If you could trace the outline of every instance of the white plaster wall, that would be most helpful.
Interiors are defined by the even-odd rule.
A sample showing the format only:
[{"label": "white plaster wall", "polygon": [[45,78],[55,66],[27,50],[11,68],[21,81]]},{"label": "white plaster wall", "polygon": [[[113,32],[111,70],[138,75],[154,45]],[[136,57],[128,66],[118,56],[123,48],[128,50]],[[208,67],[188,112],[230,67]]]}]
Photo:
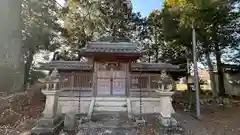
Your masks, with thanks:
[{"label": "white plaster wall", "polygon": [[[160,101],[142,101],[142,113],[160,113]],[[131,102],[131,114],[139,114],[140,112],[140,101],[136,101],[137,100],[133,101],[129,101]]]},{"label": "white plaster wall", "polygon": [[[78,111],[79,105],[79,99],[76,97],[59,97],[58,106],[59,106],[58,111],[62,113],[66,113],[70,112],[79,113]],[[91,98],[83,98],[83,96],[80,100],[80,113],[85,114],[87,114],[88,113],[91,101]]]}]

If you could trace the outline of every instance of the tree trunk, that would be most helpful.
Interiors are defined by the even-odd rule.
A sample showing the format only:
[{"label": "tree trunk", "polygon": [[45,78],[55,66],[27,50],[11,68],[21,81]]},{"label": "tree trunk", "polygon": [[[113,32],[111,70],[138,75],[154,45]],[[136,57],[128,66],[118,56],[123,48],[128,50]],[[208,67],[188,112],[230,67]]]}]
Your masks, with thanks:
[{"label": "tree trunk", "polygon": [[150,45],[148,45],[148,63],[152,62],[151,61],[151,54]]},{"label": "tree trunk", "polygon": [[213,98],[216,98],[218,95],[218,93],[216,85],[216,81],[213,71],[213,66],[211,61],[209,52],[206,52],[205,55],[207,62],[209,72],[211,84],[211,88],[213,93]]},{"label": "tree trunk", "polygon": [[188,93],[188,106],[187,107],[188,111],[190,111],[192,107],[192,89],[191,88],[188,79],[189,81],[190,71],[190,59],[188,57],[188,55],[186,59],[187,59],[187,74],[186,79],[187,83],[186,81]]},{"label": "tree trunk", "polygon": [[24,84],[25,88],[26,87],[28,82],[29,82],[30,73],[32,65],[33,59],[35,53],[33,49],[29,49],[29,52],[25,66],[25,71]]},{"label": "tree trunk", "polygon": [[221,54],[218,44],[215,44],[215,51],[217,66],[218,80],[218,86],[219,92],[219,96],[224,97],[226,93],[225,92],[224,79],[222,67],[221,60]]},{"label": "tree trunk", "polygon": [[151,61],[151,58],[150,51],[148,51],[148,63],[152,62]]},{"label": "tree trunk", "polygon": [[158,47],[156,45],[155,56],[155,63],[158,63],[158,59],[159,53]]},{"label": "tree trunk", "polygon": [[148,63],[152,62],[151,61],[151,57],[149,53],[148,58]]},{"label": "tree trunk", "polygon": [[0,48],[1,46],[0,57],[0,83],[1,91],[15,92],[24,90],[23,89],[24,79],[24,61],[23,56],[22,35],[21,31],[22,29],[21,8],[21,0],[0,0],[0,19],[1,17],[0,26],[0,39],[1,43]]},{"label": "tree trunk", "polygon": [[158,36],[157,31],[155,26],[154,33],[154,38],[155,42],[154,46],[155,52],[155,63],[158,63],[159,50],[158,43]]}]

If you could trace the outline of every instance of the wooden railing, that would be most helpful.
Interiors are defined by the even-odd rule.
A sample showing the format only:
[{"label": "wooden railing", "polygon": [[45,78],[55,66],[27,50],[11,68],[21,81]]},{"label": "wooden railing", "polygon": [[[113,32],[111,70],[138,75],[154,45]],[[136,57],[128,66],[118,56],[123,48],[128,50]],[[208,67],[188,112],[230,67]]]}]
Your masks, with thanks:
[{"label": "wooden railing", "polygon": [[129,93],[131,97],[139,97],[141,91],[142,96],[145,97],[158,97],[158,95],[156,91],[160,87],[162,87],[162,85],[166,85],[158,82],[162,79],[161,78],[160,74],[131,74],[130,77],[130,91]]},{"label": "wooden railing", "polygon": [[[68,96],[79,96],[81,93],[81,96],[93,96],[93,73],[83,72],[81,73],[60,73],[61,80],[65,79],[65,81],[61,83],[60,84],[60,89],[64,90],[65,92],[68,91],[72,91],[72,94],[66,93],[61,95]],[[143,97],[158,97],[158,93],[155,91],[165,85],[158,82],[162,79],[161,78],[160,74],[129,74],[130,78],[129,91],[128,93],[130,97],[140,97],[140,91]]]},{"label": "wooden railing", "polygon": [[[62,94],[65,96],[79,96],[81,93],[81,96],[92,96],[93,91],[93,87],[92,83],[93,81],[93,77],[92,73],[86,73],[82,72],[84,73],[60,73],[60,75],[61,79],[65,79],[65,81],[60,84],[60,89],[65,91],[72,91],[72,94],[70,95]],[[76,94],[76,92],[79,93],[80,91],[80,94]]]}]

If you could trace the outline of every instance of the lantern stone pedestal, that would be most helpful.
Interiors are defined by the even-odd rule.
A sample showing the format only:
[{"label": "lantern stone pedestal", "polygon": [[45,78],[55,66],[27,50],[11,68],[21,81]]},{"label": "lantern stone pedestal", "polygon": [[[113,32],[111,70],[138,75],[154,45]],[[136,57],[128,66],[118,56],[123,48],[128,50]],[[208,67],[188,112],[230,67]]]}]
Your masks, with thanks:
[{"label": "lantern stone pedestal", "polygon": [[172,119],[172,114],[176,113],[175,112],[173,108],[171,100],[172,100],[171,97],[174,93],[174,92],[158,91],[157,89],[156,93],[157,91],[160,97],[160,121],[163,126],[165,126],[176,125],[177,123],[175,119],[173,117]]},{"label": "lantern stone pedestal", "polygon": [[46,101],[45,108],[43,112],[43,117],[38,120],[36,127],[33,128],[31,134],[32,135],[54,135],[60,130],[63,128],[63,117],[61,114],[57,114],[58,94],[61,91],[49,91],[45,90],[41,91],[46,95]]},{"label": "lantern stone pedestal", "polygon": [[175,112],[172,106],[171,97],[172,96],[174,92],[164,91],[156,91],[159,93],[160,97],[160,106],[161,110],[160,112],[161,116],[159,117],[160,123],[160,125],[157,130],[158,134],[174,134],[179,135],[184,134],[184,130],[183,129],[178,123],[172,116]]}]

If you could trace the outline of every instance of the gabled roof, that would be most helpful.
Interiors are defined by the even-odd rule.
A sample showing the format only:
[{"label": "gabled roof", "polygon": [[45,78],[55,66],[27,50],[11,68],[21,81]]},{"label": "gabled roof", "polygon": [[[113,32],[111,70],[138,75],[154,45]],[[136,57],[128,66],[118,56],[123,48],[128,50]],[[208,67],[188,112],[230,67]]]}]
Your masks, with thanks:
[{"label": "gabled roof", "polygon": [[133,43],[128,39],[127,38],[113,37],[109,36],[111,37],[105,37],[93,42],[89,42],[85,48],[81,49],[81,52],[86,54],[93,53],[123,53],[127,54],[131,53],[135,54],[139,54],[141,53],[139,49],[138,48],[137,44]]}]

